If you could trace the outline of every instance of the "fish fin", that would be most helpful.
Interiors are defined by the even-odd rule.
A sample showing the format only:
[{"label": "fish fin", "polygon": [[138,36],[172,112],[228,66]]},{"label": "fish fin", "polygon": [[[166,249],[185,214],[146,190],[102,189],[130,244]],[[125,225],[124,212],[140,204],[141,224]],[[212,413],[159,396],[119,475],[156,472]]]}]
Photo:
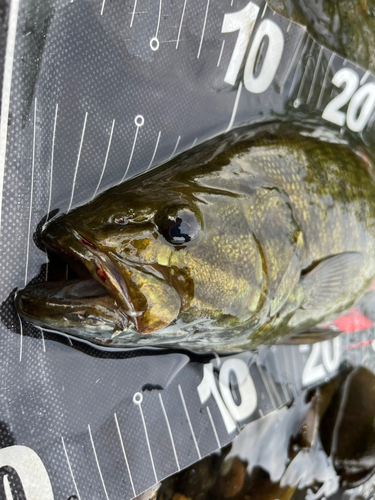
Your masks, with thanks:
[{"label": "fish fin", "polygon": [[335,338],[337,336],[341,333],[337,327],[331,326],[324,326],[320,327],[315,327],[304,331],[296,332],[284,338],[280,339],[279,344],[288,345],[297,345],[310,344],[324,341]]},{"label": "fish fin", "polygon": [[302,232],[300,232],[297,238],[297,244],[295,248],[295,252],[285,272],[273,298],[270,301],[270,317],[274,316],[282,307],[285,303],[294,287],[300,279],[300,273],[301,269],[300,264],[300,255],[303,242]]},{"label": "fish fin", "polygon": [[362,254],[355,252],[345,252],[340,254],[327,258],[322,261],[311,271],[302,278],[302,283],[305,296],[302,306],[303,309],[320,309],[335,301],[349,293],[355,282],[358,278],[364,260]]}]

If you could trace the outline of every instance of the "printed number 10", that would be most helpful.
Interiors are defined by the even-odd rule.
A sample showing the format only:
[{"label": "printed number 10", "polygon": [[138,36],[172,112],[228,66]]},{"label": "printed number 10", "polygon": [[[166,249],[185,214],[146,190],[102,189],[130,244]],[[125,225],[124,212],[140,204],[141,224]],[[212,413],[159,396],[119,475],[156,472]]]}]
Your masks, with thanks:
[{"label": "printed number 10", "polygon": [[[212,394],[218,407],[224,422],[227,432],[231,433],[235,431],[236,427],[235,421],[242,421],[250,417],[257,407],[257,393],[247,365],[242,359],[228,359],[223,364],[220,370],[219,381],[220,393],[217,386],[212,364],[205,364],[203,368],[203,378],[200,384],[197,388],[201,403],[204,404]],[[237,385],[241,398],[241,402],[238,406],[233,398],[230,386],[230,375],[232,371],[237,379]]]},{"label": "printed number 10", "polygon": [[[279,26],[269,19],[265,19],[260,23],[251,45],[245,66],[244,73],[244,83],[245,87],[249,92],[256,93],[262,93],[270,86],[279,66],[283,52],[284,42],[284,36]],[[251,2],[240,11],[225,14],[222,27],[222,33],[226,33],[239,31],[237,39],[225,77],[224,81],[234,86],[236,81],[259,12],[259,7]],[[257,76],[255,76],[255,65],[260,48],[265,37],[268,37],[268,44],[264,60],[261,68]]]}]

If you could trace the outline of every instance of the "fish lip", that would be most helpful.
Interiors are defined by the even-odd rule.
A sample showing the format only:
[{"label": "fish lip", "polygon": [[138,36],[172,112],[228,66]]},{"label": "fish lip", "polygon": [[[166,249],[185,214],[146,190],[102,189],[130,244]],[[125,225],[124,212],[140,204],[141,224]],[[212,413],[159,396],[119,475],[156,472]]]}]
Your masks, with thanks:
[{"label": "fish lip", "polygon": [[[140,313],[136,312],[130,296],[128,287],[119,270],[109,257],[94,244],[86,239],[78,232],[67,224],[62,223],[54,220],[51,224],[46,226],[42,234],[42,240],[46,248],[55,253],[62,254],[62,258],[66,254],[76,259],[82,263],[90,274],[107,292],[111,296],[115,299],[118,305],[128,317],[129,321],[135,325],[135,319]],[[52,234],[49,233],[53,229]]]}]

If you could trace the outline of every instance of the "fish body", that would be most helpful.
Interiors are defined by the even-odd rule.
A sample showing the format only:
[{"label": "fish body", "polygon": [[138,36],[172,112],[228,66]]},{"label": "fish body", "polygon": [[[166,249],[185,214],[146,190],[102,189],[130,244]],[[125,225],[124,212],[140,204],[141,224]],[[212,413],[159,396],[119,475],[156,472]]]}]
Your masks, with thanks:
[{"label": "fish body", "polygon": [[41,326],[47,326],[106,345],[182,345],[194,348],[239,349],[284,340],[307,339],[317,324],[349,308],[366,289],[375,276],[375,185],[368,160],[344,144],[337,144],[298,134],[280,133],[254,138],[249,130],[238,130],[180,156],[161,167],[108,190],[89,203],[49,222],[43,230],[42,240],[48,249],[69,254],[83,264],[92,277],[71,282],[29,286],[17,293],[16,306],[20,314]]}]

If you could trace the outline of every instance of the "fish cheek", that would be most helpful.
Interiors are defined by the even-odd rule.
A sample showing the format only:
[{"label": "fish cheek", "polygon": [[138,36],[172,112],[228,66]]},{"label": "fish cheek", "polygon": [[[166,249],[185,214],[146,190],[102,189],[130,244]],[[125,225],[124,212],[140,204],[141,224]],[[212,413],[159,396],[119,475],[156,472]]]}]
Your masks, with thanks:
[{"label": "fish cheek", "polygon": [[167,326],[178,317],[181,304],[180,298],[176,290],[162,279],[146,273],[142,270],[131,267],[125,267],[118,260],[117,264],[121,269],[121,273],[126,282],[129,300],[132,310],[127,311],[139,334],[148,334]]},{"label": "fish cheek", "polygon": [[178,293],[169,285],[152,276],[148,275],[143,282],[140,290],[147,301],[147,308],[144,314],[137,318],[137,331],[141,334],[149,334],[155,332],[160,329],[167,326],[175,320],[178,316],[180,309],[181,302]]},{"label": "fish cheek", "polygon": [[186,252],[184,256],[184,266],[188,270],[193,286],[193,297],[190,304],[190,310],[185,312],[189,316],[199,318],[209,317],[223,326],[240,324],[250,319],[257,310],[261,299],[263,283],[263,271],[261,257],[258,246],[252,234],[243,234],[239,236],[221,234],[213,237],[204,244],[190,252]]}]

